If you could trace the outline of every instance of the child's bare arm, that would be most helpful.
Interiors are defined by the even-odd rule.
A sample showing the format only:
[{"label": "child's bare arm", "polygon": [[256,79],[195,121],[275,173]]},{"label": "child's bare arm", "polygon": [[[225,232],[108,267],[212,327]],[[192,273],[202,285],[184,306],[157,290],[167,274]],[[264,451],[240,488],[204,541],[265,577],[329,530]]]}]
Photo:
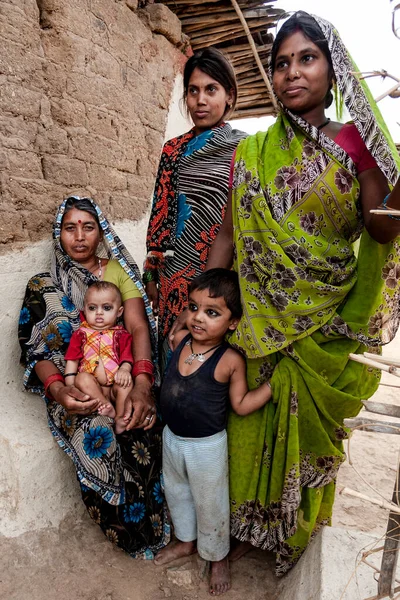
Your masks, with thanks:
[{"label": "child's bare arm", "polygon": [[229,391],[230,399],[233,410],[239,415],[244,416],[252,413],[264,406],[272,398],[271,388],[269,382],[266,382],[256,389],[249,391],[246,376],[246,366],[244,358],[239,354],[235,352],[234,359],[229,358],[232,368]]},{"label": "child's bare arm", "polygon": [[64,380],[65,378],[65,384],[68,385],[74,385],[76,376],[77,374],[79,361],[67,360],[66,362]]},{"label": "child's bare arm", "polygon": [[125,388],[129,387],[132,383],[132,378],[131,374],[132,368],[132,364],[128,362],[123,362],[120,366],[118,370],[115,375],[115,382],[122,387]]}]

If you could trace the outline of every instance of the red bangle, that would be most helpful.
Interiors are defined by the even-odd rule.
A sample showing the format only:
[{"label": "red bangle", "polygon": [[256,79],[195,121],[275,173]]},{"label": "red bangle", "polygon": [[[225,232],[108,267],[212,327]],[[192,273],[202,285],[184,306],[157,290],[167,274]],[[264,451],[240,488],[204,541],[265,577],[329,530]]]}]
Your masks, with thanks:
[{"label": "red bangle", "polygon": [[146,374],[150,375],[151,379],[151,384],[154,385],[154,366],[151,360],[147,359],[141,359],[134,363],[132,374],[133,378],[141,374]]},{"label": "red bangle", "polygon": [[64,378],[60,373],[57,373],[53,374],[48,377],[47,378],[44,383],[44,391],[47,398],[52,399],[54,399],[53,398],[48,390],[51,384],[55,382],[55,381],[59,381],[65,384]]}]

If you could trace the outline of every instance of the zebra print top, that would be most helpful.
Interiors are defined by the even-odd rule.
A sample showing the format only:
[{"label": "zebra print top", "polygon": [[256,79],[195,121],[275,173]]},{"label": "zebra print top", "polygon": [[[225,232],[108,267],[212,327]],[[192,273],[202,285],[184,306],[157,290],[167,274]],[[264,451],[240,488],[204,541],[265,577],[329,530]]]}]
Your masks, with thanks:
[{"label": "zebra print top", "polygon": [[231,128],[230,124],[224,123],[195,137],[193,130],[166,143],[160,161],[147,237],[147,247],[148,253],[145,265],[145,271],[152,271],[159,284],[160,303],[159,308],[159,335],[161,339],[167,335],[177,315],[186,307],[188,282],[203,270],[207,261],[210,248],[217,234],[223,219],[227,202],[230,166],[233,152],[240,140],[246,137],[245,133]]}]

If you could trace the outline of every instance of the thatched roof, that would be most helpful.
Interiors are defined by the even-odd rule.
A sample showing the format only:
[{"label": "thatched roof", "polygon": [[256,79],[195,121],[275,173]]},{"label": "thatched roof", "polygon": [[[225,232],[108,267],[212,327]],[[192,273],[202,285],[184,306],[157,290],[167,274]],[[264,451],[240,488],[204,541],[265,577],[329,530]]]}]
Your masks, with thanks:
[{"label": "thatched roof", "polygon": [[[238,81],[239,93],[236,109],[232,116],[233,119],[275,114],[274,108],[268,88],[257,64],[255,56],[245,32],[244,27],[231,1],[227,0],[162,0],[180,19],[184,33],[188,35],[194,51],[213,45],[223,50],[233,64]],[[262,64],[266,70],[273,39],[270,29],[275,27],[277,21],[284,12],[280,9],[275,9],[270,4],[276,0],[269,0],[268,4],[255,0],[236,0],[249,29]]]}]

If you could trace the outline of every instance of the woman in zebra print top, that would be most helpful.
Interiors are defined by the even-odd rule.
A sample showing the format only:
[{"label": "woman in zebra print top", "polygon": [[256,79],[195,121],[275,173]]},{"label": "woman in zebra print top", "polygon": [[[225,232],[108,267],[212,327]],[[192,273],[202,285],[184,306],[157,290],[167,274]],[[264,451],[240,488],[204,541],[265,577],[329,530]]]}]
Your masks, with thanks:
[{"label": "woman in zebra print top", "polygon": [[223,219],[227,201],[230,165],[233,153],[239,141],[247,135],[243,132],[233,129],[224,121],[234,108],[237,96],[237,84],[232,66],[220,51],[211,47],[196,53],[187,61],[184,72],[184,102],[194,125],[190,131],[167,142],[164,146],[160,161],[155,187],[152,210],[147,235],[147,254],[143,279],[155,313],[159,318],[158,325],[161,366],[164,366],[168,350],[167,336],[176,318],[187,305],[187,284],[205,268],[210,248],[217,234]]}]

